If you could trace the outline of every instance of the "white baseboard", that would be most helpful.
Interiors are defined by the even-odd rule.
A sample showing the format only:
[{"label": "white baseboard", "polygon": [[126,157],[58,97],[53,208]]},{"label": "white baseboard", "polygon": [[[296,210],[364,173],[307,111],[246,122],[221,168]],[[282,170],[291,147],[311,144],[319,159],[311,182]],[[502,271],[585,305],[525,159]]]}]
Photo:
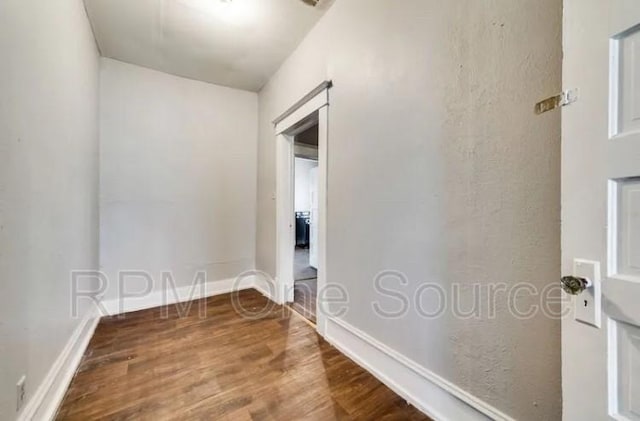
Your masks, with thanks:
[{"label": "white baseboard", "polygon": [[74,332],[31,398],[18,416],[18,421],[44,420],[48,421],[53,419],[71,381],[80,363],[91,338],[100,319],[98,308],[94,305],[87,313]]},{"label": "white baseboard", "polygon": [[174,292],[170,291],[155,291],[141,297],[127,297],[123,299],[114,299],[102,301],[101,304],[102,314],[105,316],[110,316],[184,302],[220,295],[242,290],[254,288],[255,283],[255,276],[244,276],[239,282],[236,278],[232,278],[216,281],[210,281],[202,285],[180,287],[176,288]]},{"label": "white baseboard", "polygon": [[430,371],[342,320],[334,318],[327,318],[326,339],[339,350],[368,371],[412,405],[437,421],[495,420],[513,421],[513,419],[500,411]]},{"label": "white baseboard", "polygon": [[259,292],[264,296],[273,302],[278,303],[276,289],[274,282],[270,280],[263,277],[256,276],[253,283],[252,287]]}]

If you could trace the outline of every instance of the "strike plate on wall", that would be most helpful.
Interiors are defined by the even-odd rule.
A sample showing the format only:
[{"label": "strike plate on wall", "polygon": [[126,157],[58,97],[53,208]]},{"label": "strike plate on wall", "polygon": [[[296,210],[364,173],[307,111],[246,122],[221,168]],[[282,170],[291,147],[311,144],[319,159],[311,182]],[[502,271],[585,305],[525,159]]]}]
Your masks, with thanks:
[{"label": "strike plate on wall", "polygon": [[559,94],[552,97],[546,99],[536,104],[535,109],[535,113],[539,115],[557,108],[569,105],[577,101],[578,97],[577,91],[575,88],[570,90],[566,90]]}]

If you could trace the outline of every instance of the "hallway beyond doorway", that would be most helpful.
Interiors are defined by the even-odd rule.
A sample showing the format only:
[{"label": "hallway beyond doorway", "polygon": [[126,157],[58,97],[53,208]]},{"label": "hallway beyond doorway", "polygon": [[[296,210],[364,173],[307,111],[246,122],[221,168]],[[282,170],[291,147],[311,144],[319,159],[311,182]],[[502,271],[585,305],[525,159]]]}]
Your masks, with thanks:
[{"label": "hallway beyond doorway", "polygon": [[309,248],[296,248],[295,253],[295,263],[294,274],[295,278],[294,291],[294,299],[291,308],[313,323],[316,323],[317,278],[317,270],[309,265]]},{"label": "hallway beyond doorway", "polygon": [[295,252],[294,269],[294,277],[295,281],[300,281],[317,278],[317,270],[310,265],[309,260],[309,252],[310,252],[308,248],[296,248]]}]

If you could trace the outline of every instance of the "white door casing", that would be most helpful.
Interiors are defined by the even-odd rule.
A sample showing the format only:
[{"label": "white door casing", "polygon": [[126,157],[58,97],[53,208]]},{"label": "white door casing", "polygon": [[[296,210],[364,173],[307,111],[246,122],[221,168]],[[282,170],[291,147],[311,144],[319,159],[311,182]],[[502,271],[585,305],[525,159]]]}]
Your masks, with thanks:
[{"label": "white door casing", "polygon": [[328,137],[329,91],[333,84],[329,81],[321,84],[275,121],[276,147],[276,258],[275,301],[281,304],[293,301],[294,276],[293,272],[295,239],[294,184],[294,160],[293,137],[313,124],[318,124],[318,137],[317,198],[318,202],[317,221],[317,282],[318,298],[316,316],[317,332],[324,337],[326,330],[326,313],[323,309],[322,295],[327,281],[326,276],[327,270],[326,251],[328,156]]},{"label": "white door casing", "polygon": [[295,225],[294,160],[294,136],[279,132],[276,139],[276,220],[276,262],[275,293],[274,299],[277,303],[282,304],[293,301],[294,269],[293,263],[295,254]]},{"label": "white door casing", "polygon": [[319,210],[318,203],[318,168],[316,167],[311,169],[310,174],[310,204],[311,202],[310,211],[310,233],[309,256],[309,265],[314,268],[318,269],[318,214]]},{"label": "white door casing", "polygon": [[593,278],[602,277],[602,320],[601,327],[575,320],[574,314],[580,314],[582,304],[593,292],[588,291],[574,298],[572,305],[578,311],[562,321],[563,364],[563,420],[640,420],[640,0],[565,0],[563,83],[565,89],[578,88],[579,100],[563,110],[562,147],[562,256],[563,273],[579,275],[580,259],[596,262],[591,268],[600,268],[600,273],[593,273]]}]

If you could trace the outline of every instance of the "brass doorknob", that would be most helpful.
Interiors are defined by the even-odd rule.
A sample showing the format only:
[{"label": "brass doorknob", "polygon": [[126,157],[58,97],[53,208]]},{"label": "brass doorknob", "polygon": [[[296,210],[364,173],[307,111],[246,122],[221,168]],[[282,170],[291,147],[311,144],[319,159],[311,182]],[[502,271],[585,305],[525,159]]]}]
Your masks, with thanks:
[{"label": "brass doorknob", "polygon": [[561,284],[562,288],[567,294],[574,295],[578,295],[591,286],[592,284],[590,280],[585,278],[572,276],[566,276],[561,278]]}]

